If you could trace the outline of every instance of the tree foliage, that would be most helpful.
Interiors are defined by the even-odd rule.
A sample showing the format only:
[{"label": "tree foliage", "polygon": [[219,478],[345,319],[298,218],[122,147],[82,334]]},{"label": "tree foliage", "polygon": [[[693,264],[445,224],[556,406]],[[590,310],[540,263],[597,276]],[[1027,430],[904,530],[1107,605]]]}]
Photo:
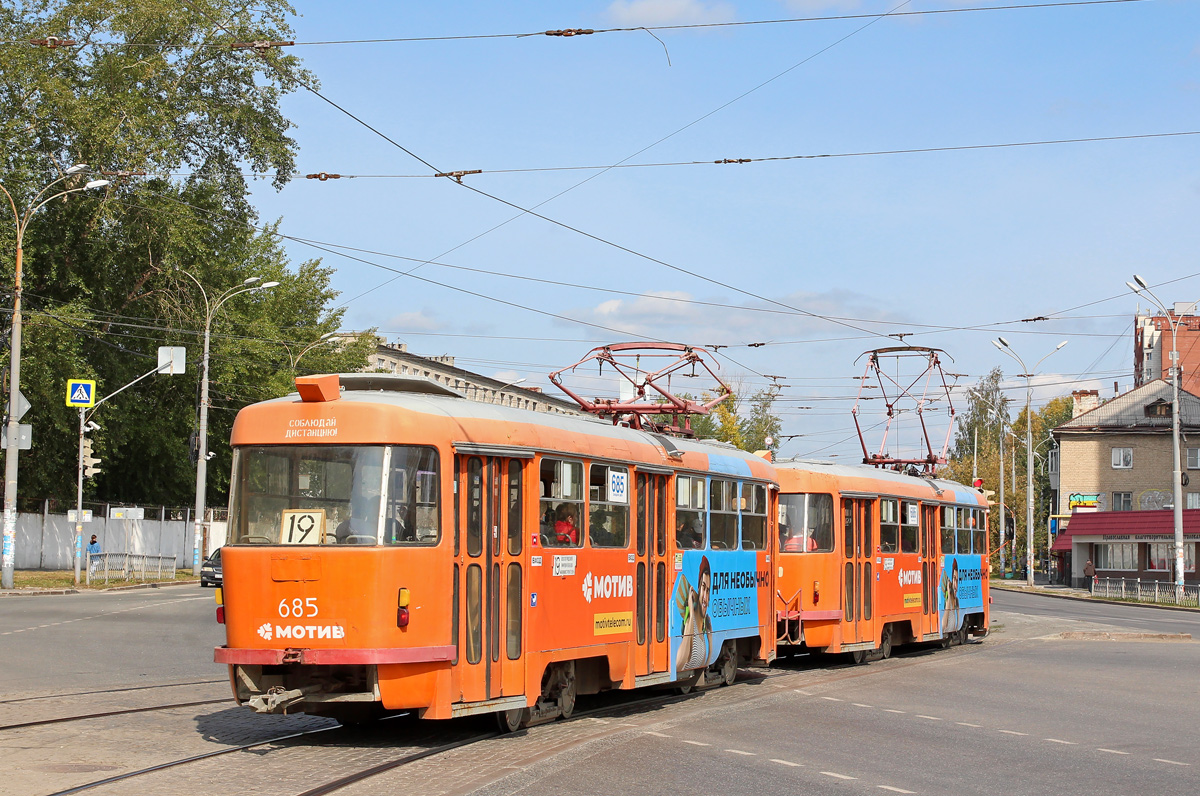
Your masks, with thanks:
[{"label": "tree foliage", "polygon": [[[313,79],[290,54],[232,49],[233,40],[290,39],[290,5],[273,0],[248,5],[227,0],[32,0],[0,7],[0,40],[11,42],[58,36],[78,42],[65,47],[0,46],[0,180],[22,212],[73,163],[90,163],[91,174],[66,176],[45,197],[104,174],[110,186],[53,199],[33,215],[24,235],[24,337],[21,388],[33,405],[34,448],[21,458],[21,496],[68,498],[74,494],[78,414],[63,403],[66,378],[96,378],[103,397],[154,368],[159,345],[185,345],[189,353],[185,376],[152,376],[97,409],[94,444],[104,472],[87,484],[88,493],[103,500],[187,505],[195,479],[187,441],[196,428],[202,339],[209,306],[191,274],[208,294],[210,304],[251,276],[281,283],[275,289],[232,296],[212,318],[210,445],[217,457],[210,465],[210,504],[220,505],[228,482],[228,437],[235,411],[248,402],[286,394],[296,372],[358,370],[375,344],[372,336],[316,344],[294,363],[300,353],[340,326],[341,311],[332,310],[331,271],[316,261],[290,264],[272,227],[257,224],[244,171],[266,174],[280,188],[294,171],[296,149],[279,98]],[[16,226],[0,221],[0,278],[12,286]]]}]

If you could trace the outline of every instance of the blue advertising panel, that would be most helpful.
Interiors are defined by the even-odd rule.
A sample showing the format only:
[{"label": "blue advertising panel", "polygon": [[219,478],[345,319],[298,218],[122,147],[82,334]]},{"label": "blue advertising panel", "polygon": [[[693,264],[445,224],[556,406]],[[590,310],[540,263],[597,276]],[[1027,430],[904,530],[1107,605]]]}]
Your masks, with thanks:
[{"label": "blue advertising panel", "polygon": [[713,551],[695,550],[676,553],[676,578],[669,609],[671,650],[670,663],[672,675],[709,666],[715,663],[725,640],[757,635],[759,613],[758,588],[769,583],[769,572],[757,572],[757,554],[753,551]]},{"label": "blue advertising panel", "polygon": [[981,557],[977,555],[944,555],[938,589],[938,603],[941,622],[941,631],[945,634],[957,631],[962,625],[963,615],[983,610]]}]

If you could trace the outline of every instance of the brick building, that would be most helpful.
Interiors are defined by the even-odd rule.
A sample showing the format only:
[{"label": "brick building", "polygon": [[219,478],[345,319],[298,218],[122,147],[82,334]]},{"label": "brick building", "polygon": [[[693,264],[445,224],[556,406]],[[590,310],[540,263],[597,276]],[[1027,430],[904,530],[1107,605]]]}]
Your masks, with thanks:
[{"label": "brick building", "polygon": [[470,400],[498,404],[535,411],[569,414],[583,414],[576,403],[543,394],[539,388],[523,388],[456,367],[454,356],[423,357],[408,352],[406,344],[400,343],[389,344],[382,337],[376,350],[370,357],[365,372],[377,371],[398,374],[422,376],[457,390]]},{"label": "brick building", "polygon": [[[1059,535],[1052,549],[1058,554],[1064,572],[1080,582],[1084,563],[1091,557],[1103,577],[1154,577],[1162,574],[1152,567],[1162,549],[1147,546],[1158,543],[1151,537],[1162,531],[1161,522],[1173,530],[1172,507],[1172,384],[1158,378],[1101,405],[1096,390],[1074,391],[1074,417],[1051,432],[1059,446],[1056,515],[1075,515],[1059,524]],[[1184,509],[1200,509],[1200,397],[1181,390],[1181,462],[1186,484],[1184,488]],[[1136,527],[1139,539],[1116,539],[1125,527]],[[1196,526],[1200,533],[1200,512],[1184,512]],[[1095,513],[1105,517],[1089,517],[1077,526],[1076,517]]]},{"label": "brick building", "polygon": [[1171,321],[1178,323],[1178,349],[1183,372],[1182,389],[1195,394],[1200,394],[1200,317],[1196,317],[1196,303],[1175,302],[1170,315],[1135,315],[1134,336],[1134,367],[1135,387],[1139,387],[1157,379],[1169,379],[1169,354],[1173,347]]}]

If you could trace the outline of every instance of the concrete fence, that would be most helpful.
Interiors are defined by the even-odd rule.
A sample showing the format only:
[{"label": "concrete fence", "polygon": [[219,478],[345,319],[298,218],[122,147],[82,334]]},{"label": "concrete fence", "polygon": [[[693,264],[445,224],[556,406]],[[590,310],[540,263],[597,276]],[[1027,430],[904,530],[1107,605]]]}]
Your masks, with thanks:
[{"label": "concrete fence", "polygon": [[[84,567],[86,564],[86,548],[91,536],[95,534],[103,552],[175,557],[177,567],[190,568],[192,564],[194,527],[190,519],[178,520],[150,519],[137,520],[113,519],[97,516],[83,524]],[[15,569],[67,570],[74,567],[74,523],[62,514],[21,512],[18,516],[15,544]],[[209,521],[204,556],[224,543],[227,523]]]}]

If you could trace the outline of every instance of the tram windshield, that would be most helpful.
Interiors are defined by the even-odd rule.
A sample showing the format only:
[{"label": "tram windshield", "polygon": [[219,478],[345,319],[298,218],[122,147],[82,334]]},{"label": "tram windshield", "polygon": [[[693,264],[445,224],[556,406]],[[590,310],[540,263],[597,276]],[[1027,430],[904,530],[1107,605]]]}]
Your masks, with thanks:
[{"label": "tram windshield", "polygon": [[236,544],[305,545],[436,545],[440,536],[438,453],[432,448],[411,446],[312,446],[245,446],[235,451],[231,491],[230,537]]}]

